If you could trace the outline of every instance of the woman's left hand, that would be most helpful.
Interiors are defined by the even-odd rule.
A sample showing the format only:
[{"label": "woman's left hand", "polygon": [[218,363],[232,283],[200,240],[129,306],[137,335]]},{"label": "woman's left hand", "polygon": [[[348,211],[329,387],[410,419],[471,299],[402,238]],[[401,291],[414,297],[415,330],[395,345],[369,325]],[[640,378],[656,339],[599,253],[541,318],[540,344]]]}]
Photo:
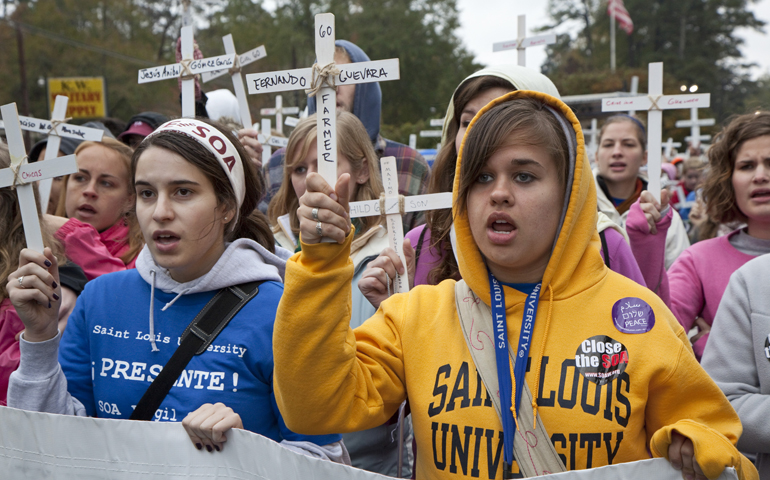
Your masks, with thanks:
[{"label": "woman's left hand", "polygon": [[210,452],[214,450],[219,451],[223,448],[224,443],[227,439],[225,433],[234,428],[244,429],[240,416],[230,408],[221,403],[215,404],[204,404],[196,410],[188,414],[182,422],[183,426],[187,432],[196,448],[200,450],[204,448]]},{"label": "woman's left hand", "polygon": [[708,480],[695,459],[694,447],[692,441],[688,438],[675,431],[672,434],[672,441],[668,450],[668,458],[673,468],[682,472],[684,480]]}]

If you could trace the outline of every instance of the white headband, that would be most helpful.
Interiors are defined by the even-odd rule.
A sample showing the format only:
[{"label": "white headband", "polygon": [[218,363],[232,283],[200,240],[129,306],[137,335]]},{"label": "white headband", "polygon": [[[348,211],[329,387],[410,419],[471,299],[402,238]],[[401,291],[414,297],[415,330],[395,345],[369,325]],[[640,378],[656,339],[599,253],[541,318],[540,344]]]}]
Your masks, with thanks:
[{"label": "white headband", "polygon": [[162,132],[170,132],[179,133],[193,139],[203,146],[214,155],[225,172],[233,188],[238,203],[236,213],[236,217],[231,224],[234,228],[240,213],[240,208],[245,197],[245,175],[241,158],[234,146],[221,132],[211,125],[198,120],[185,118],[166,122],[147,136],[145,140],[150,138]]}]

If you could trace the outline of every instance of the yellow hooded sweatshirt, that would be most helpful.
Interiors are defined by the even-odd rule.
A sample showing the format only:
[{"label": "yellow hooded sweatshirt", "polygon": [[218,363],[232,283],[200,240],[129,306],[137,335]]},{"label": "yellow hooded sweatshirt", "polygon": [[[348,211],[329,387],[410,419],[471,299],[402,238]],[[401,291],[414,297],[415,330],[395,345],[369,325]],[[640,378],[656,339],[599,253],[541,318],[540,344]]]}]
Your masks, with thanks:
[{"label": "yellow hooded sweatshirt", "polygon": [[[544,276],[525,380],[538,402],[538,413],[567,470],[582,469],[626,462],[667,455],[673,429],[693,440],[697,460],[708,478],[716,478],[726,466],[734,466],[742,479],[758,478],[756,468],[734,448],[743,428],[733,408],[682,341],[687,338],[669,310],[653,292],[607,269],[600,256],[596,226],[596,192],[578,120],[562,101],[540,92],[515,91],[492,102],[479,112],[467,131],[495,104],[527,96],[544,100],[571,123],[578,144],[565,218]],[[273,341],[277,403],[289,428],[303,434],[341,433],[375,427],[387,421],[405,399],[409,400],[417,446],[416,473],[417,479],[472,478],[502,478],[503,436],[501,421],[487,393],[473,362],[455,307],[455,282],[449,279],[436,286],[420,286],[384,301],[375,315],[354,331],[349,328],[353,267],[349,254],[353,231],[343,245],[326,243],[306,245],[287,262],[285,288],[277,313]],[[484,303],[490,304],[490,289],[485,262],[472,237],[466,213],[455,211],[459,264],[463,279]],[[517,345],[526,295],[505,286],[508,338]],[[639,313],[642,304],[650,307],[643,326],[613,319]],[[474,348],[494,348],[490,338],[471,338]],[[454,185],[455,201],[461,172],[462,148]]]}]

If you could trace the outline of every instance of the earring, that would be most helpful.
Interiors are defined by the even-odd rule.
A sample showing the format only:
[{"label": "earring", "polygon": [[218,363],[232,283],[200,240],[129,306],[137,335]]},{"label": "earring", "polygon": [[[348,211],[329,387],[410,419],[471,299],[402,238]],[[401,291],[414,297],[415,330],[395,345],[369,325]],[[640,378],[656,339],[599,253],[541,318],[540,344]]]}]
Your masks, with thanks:
[{"label": "earring", "polygon": [[224,217],[224,221],[227,221],[229,219],[226,217]]}]

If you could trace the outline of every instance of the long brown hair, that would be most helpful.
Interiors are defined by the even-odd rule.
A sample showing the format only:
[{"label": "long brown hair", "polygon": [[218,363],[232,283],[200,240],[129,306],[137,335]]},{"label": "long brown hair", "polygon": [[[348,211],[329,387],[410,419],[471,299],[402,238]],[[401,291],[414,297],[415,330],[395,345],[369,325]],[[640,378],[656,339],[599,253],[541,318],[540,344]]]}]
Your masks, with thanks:
[{"label": "long brown hair", "polygon": [[[104,137],[101,142],[89,141],[84,141],[77,147],[74,153],[76,156],[85,149],[95,146],[101,146],[108,149],[117,154],[120,160],[124,162],[129,176],[127,183],[128,195],[133,196],[134,194],[130,175],[131,169],[131,158],[133,154],[133,150],[123,143],[108,137]],[[136,257],[144,245],[144,241],[133,207],[118,222],[123,221],[129,229],[129,232],[126,240],[129,247],[120,258],[123,263],[128,264]],[[56,210],[55,215],[67,218],[66,206],[67,188],[70,175],[63,177]]]},{"label": "long brown hair", "polygon": [[[501,88],[513,91],[517,89],[507,80],[500,77],[488,75],[469,79],[462,83],[456,91],[453,98],[454,110],[454,115],[445,132],[445,143],[440,150],[432,167],[428,193],[438,193],[451,191],[453,187],[458,151],[456,151],[455,140],[460,124],[462,113],[466,106],[473,98],[487,90],[494,88]],[[450,232],[453,221],[451,209],[440,209],[426,212],[426,221],[431,233],[431,242],[429,248],[440,254],[441,261],[428,273],[428,280],[430,284],[437,284],[448,278],[460,279],[459,268],[451,249]]]},{"label": "long brown hair", "polygon": [[[26,241],[17,194],[15,188],[1,188],[0,193],[0,239],[0,279],[0,302],[8,297],[6,286],[6,281],[9,275],[19,267],[19,256],[22,249],[27,247]],[[56,256],[61,266],[65,260],[61,253],[61,246],[48,232],[46,228],[41,228],[44,245],[50,247]],[[0,169],[9,168],[11,161],[8,146],[0,140]],[[33,190],[38,212],[38,219],[42,222],[42,217],[37,185],[33,183]]]},{"label": "long brown hair", "polygon": [[[358,186],[355,198],[351,201],[362,201],[378,199],[383,190],[379,172],[379,161],[365,128],[361,121],[353,114],[346,112],[339,112],[337,116],[337,140],[338,152],[348,159],[354,174],[364,168],[364,160],[366,160],[369,176],[368,181]],[[299,221],[296,214],[299,203],[291,181],[291,174],[295,165],[305,158],[317,137],[316,115],[314,114],[300,121],[290,136],[286,151],[283,173],[283,180],[277,193],[270,203],[268,210],[268,217],[273,225],[277,225],[279,217],[288,213],[292,230],[295,235],[299,235]],[[359,218],[361,228],[359,233],[364,233],[382,222],[381,217],[372,216]]]},{"label": "long brown hair", "polygon": [[[215,129],[232,143],[241,159],[244,171],[245,183],[245,197],[241,206],[239,218],[233,219],[235,226],[225,226],[224,239],[226,243],[239,238],[247,238],[255,241],[271,252],[275,252],[275,242],[266,216],[256,208],[265,191],[265,181],[263,176],[258,173],[242,145],[228,129],[219,123],[208,119],[196,118]],[[230,180],[214,154],[195,140],[183,134],[165,131],[147,138],[139,145],[133,155],[131,163],[132,185],[135,179],[137,163],[143,152],[151,147],[162,148],[178,155],[200,170],[211,182],[219,204],[235,210],[238,202]]]},{"label": "long brown hair", "polygon": [[728,125],[715,137],[715,141],[708,150],[709,168],[703,188],[703,197],[706,202],[708,215],[719,223],[728,223],[736,220],[747,221],[746,216],[740,210],[735,200],[736,196],[732,183],[732,179],[737,153],[745,141],[770,134],[770,112],[766,111],[741,115],[732,118]]}]

